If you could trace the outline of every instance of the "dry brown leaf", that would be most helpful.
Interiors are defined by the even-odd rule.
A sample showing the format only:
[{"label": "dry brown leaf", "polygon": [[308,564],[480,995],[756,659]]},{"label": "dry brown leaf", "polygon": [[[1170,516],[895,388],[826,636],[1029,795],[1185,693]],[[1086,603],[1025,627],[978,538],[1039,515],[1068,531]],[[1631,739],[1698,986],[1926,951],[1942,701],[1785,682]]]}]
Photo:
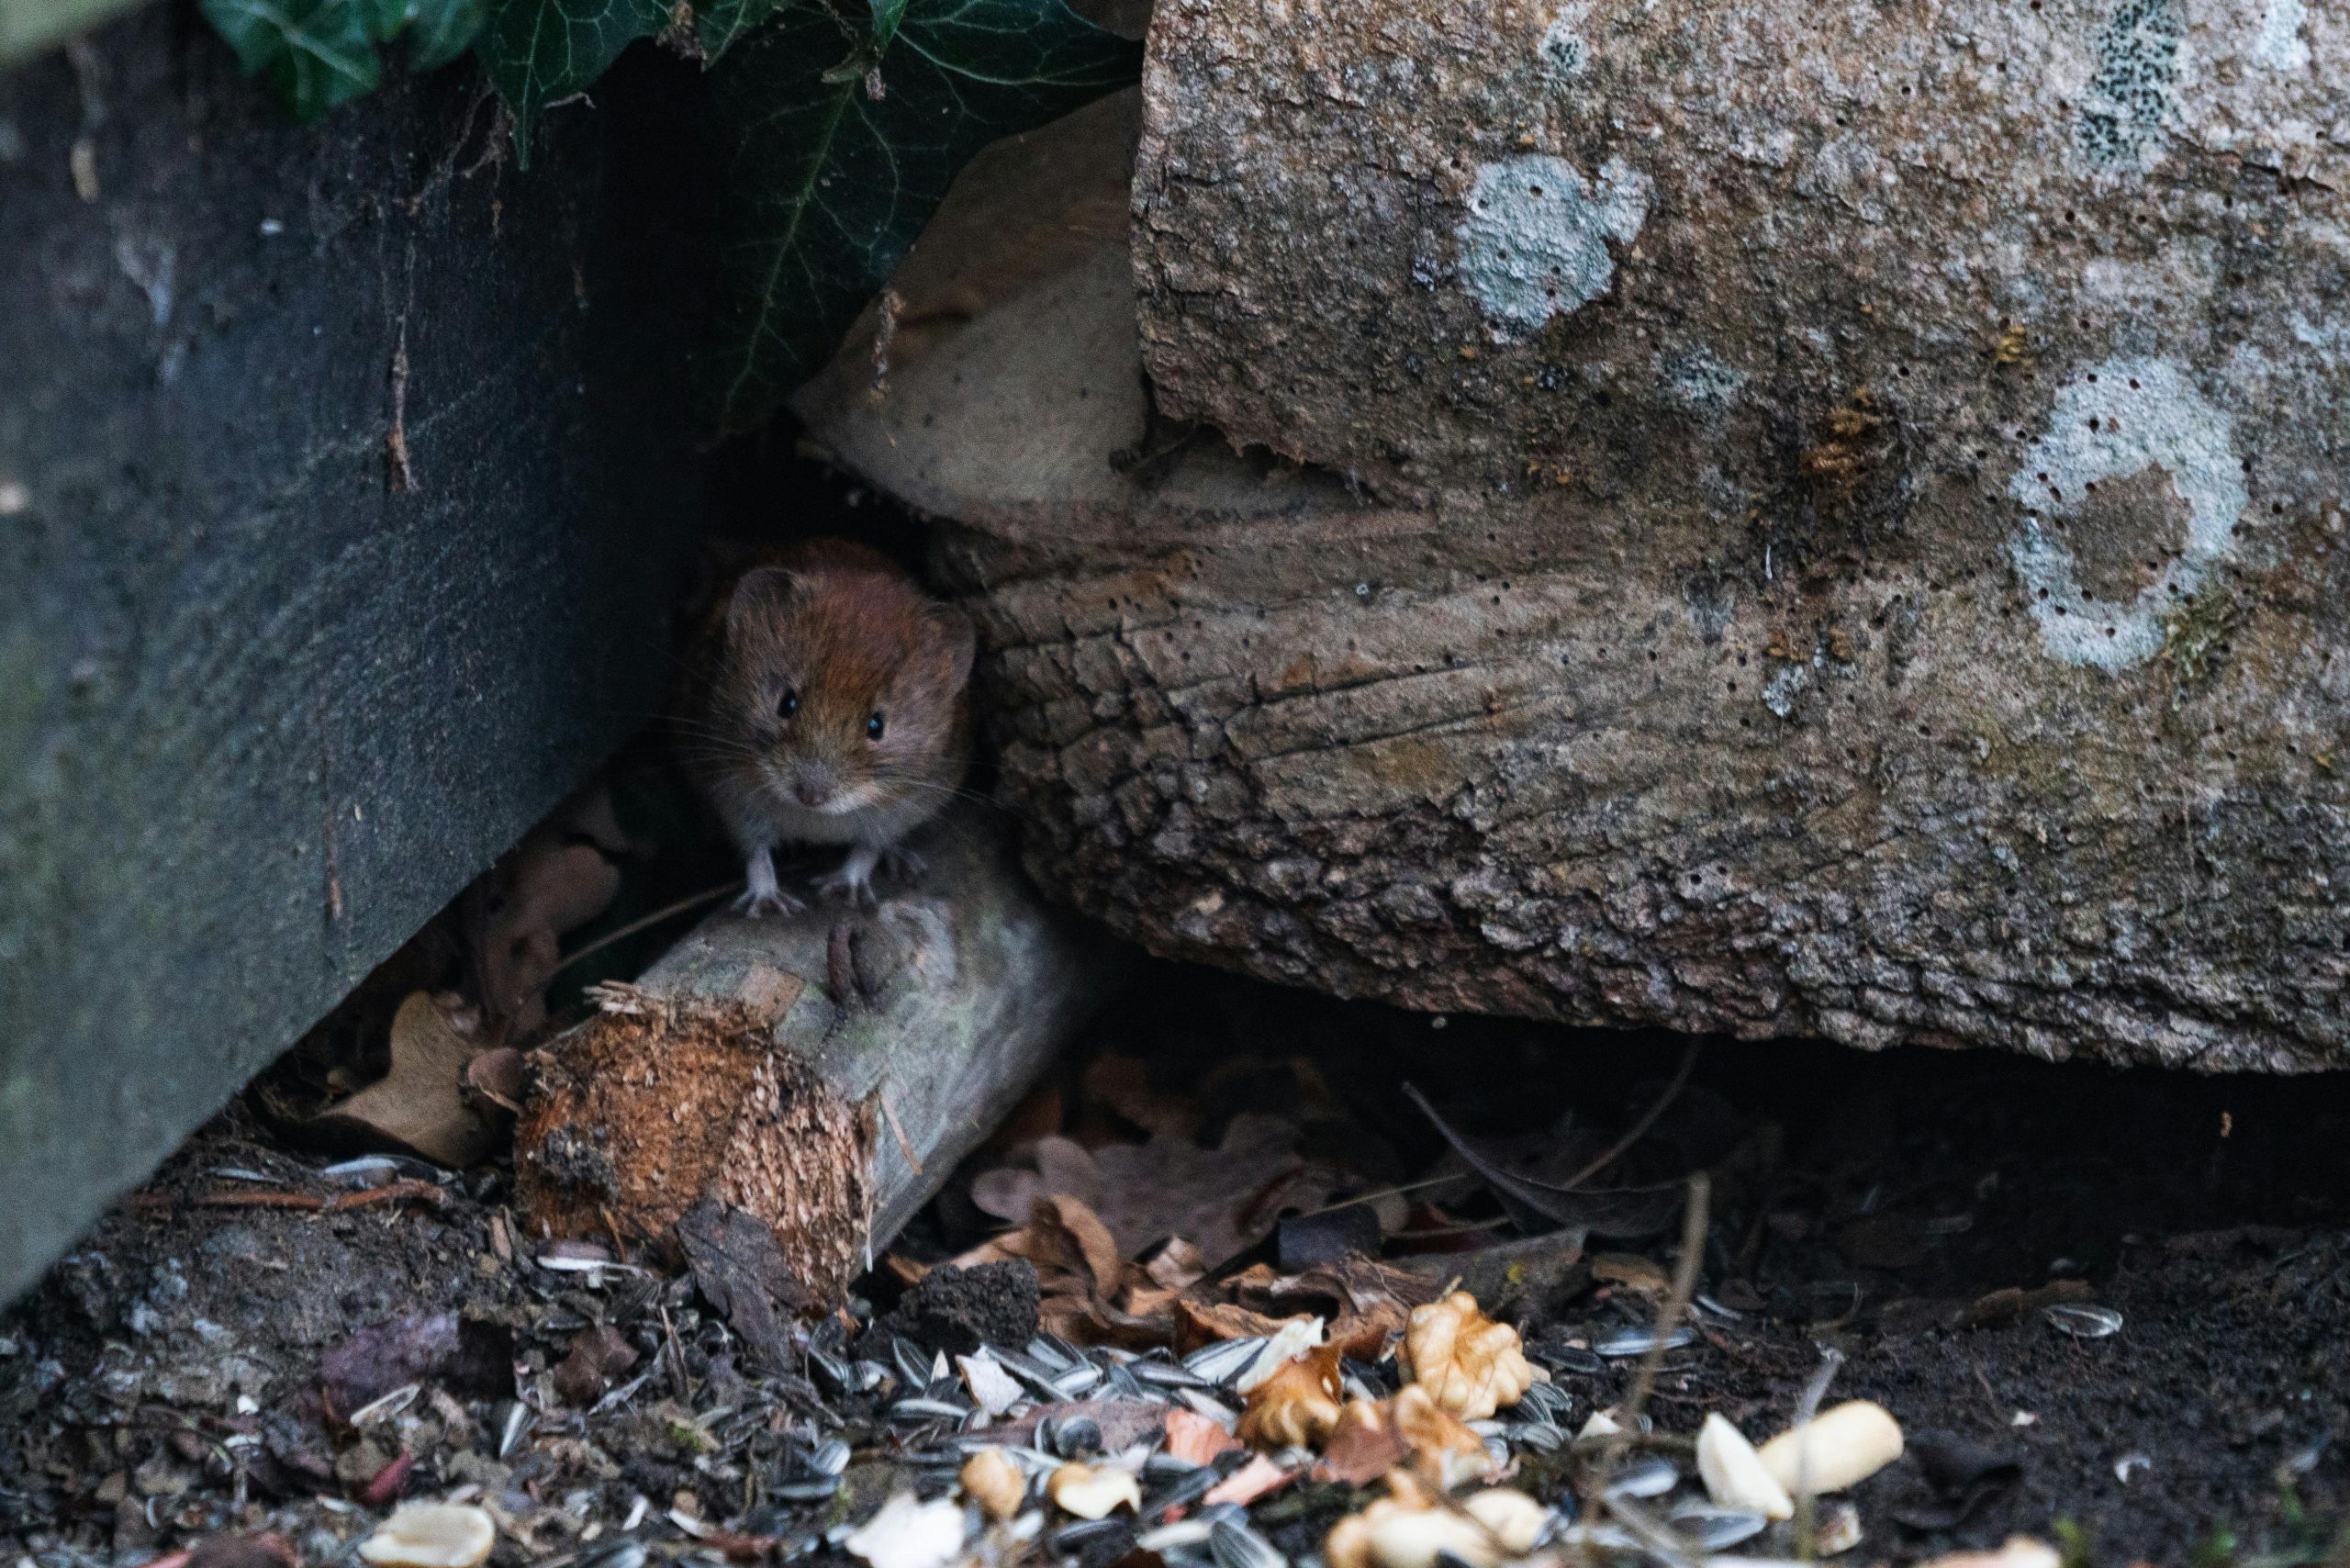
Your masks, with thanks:
[{"label": "dry brown leaf", "polygon": [[1194,1464],[1205,1464],[1241,1445],[1220,1423],[1188,1408],[1170,1407],[1165,1424],[1165,1451],[1174,1458]]},{"label": "dry brown leaf", "polygon": [[452,1169],[461,1169],[487,1155],[494,1140],[489,1124],[467,1102],[463,1087],[468,1065],[478,1050],[478,1042],[458,1032],[448,1005],[421,991],[410,993],[401,1003],[390,1029],[391,1066],[384,1078],[309,1120],[308,1128],[327,1138],[396,1147]]},{"label": "dry brown leaf", "polygon": [[1304,1320],[1312,1315],[1299,1314],[1290,1318],[1277,1319],[1233,1304],[1214,1302],[1186,1295],[1173,1302],[1174,1344],[1179,1353],[1187,1354],[1208,1344],[1234,1338],[1268,1337],[1279,1331],[1286,1323]]},{"label": "dry brown leaf", "polygon": [[1441,1301],[1416,1308],[1410,1314],[1401,1357],[1416,1383],[1425,1387],[1438,1406],[1467,1421],[1489,1417],[1501,1406],[1515,1405],[1538,1374],[1522,1354],[1516,1330],[1485,1316],[1472,1295],[1457,1291]]},{"label": "dry brown leaf", "polygon": [[1197,1129],[1200,1114],[1197,1102],[1185,1096],[1159,1094],[1149,1086],[1145,1064],[1137,1058],[1106,1054],[1094,1059],[1086,1069],[1082,1081],[1085,1092],[1125,1121],[1147,1133],[1189,1139]]},{"label": "dry brown leaf", "polygon": [[1237,1433],[1243,1443],[1263,1450],[1315,1446],[1329,1435],[1340,1417],[1340,1353],[1337,1347],[1326,1344],[1285,1363],[1248,1394]]},{"label": "dry brown leaf", "polygon": [[1064,1194],[1078,1198],[1100,1215],[1129,1256],[1174,1236],[1191,1238],[1207,1268],[1218,1267],[1270,1233],[1284,1207],[1314,1207],[1337,1188],[1337,1175],[1309,1164],[1297,1153],[1297,1126],[1276,1116],[1248,1112],[1232,1119],[1222,1145],[1214,1149],[1160,1134],[1143,1145],[1118,1144],[1090,1151],[1065,1137],[1040,1139],[1033,1153],[1035,1170],[1002,1168],[984,1173],[973,1182],[972,1199],[984,1211],[1009,1219],[1024,1217],[1037,1195]]},{"label": "dry brown leaf", "polygon": [[1180,1236],[1172,1238],[1145,1267],[1146,1271],[1156,1284],[1166,1290],[1179,1292],[1195,1283],[1207,1273],[1207,1268],[1198,1248]]},{"label": "dry brown leaf", "polygon": [[523,1053],[515,1047],[506,1046],[481,1051],[467,1063],[463,1079],[465,1087],[477,1095],[509,1113],[519,1114],[526,1091],[526,1073]]},{"label": "dry brown leaf", "polygon": [[1604,1253],[1594,1255],[1589,1260],[1593,1278],[1595,1282],[1614,1285],[1661,1300],[1673,1294],[1672,1280],[1662,1268],[1650,1260],[1633,1254]]},{"label": "dry brown leaf", "polygon": [[1085,1204],[1064,1193],[1036,1198],[1029,1216],[1030,1235],[1046,1237],[1058,1257],[1069,1258],[1088,1274],[1095,1295],[1104,1301],[1113,1299],[1125,1279],[1125,1258],[1112,1232]]},{"label": "dry brown leaf", "polygon": [[1427,1277],[1368,1257],[1355,1257],[1286,1278],[1259,1264],[1235,1277],[1231,1285],[1238,1301],[1270,1312],[1311,1312],[1330,1318],[1327,1338],[1358,1361],[1374,1364],[1384,1356],[1389,1341],[1404,1331],[1411,1308],[1427,1303],[1434,1292]]},{"label": "dry brown leaf", "polygon": [[479,937],[478,964],[485,1007],[508,1037],[532,1033],[545,1022],[544,988],[561,964],[560,936],[600,914],[619,890],[620,873],[593,844],[565,842],[556,829],[536,829],[493,871]]}]

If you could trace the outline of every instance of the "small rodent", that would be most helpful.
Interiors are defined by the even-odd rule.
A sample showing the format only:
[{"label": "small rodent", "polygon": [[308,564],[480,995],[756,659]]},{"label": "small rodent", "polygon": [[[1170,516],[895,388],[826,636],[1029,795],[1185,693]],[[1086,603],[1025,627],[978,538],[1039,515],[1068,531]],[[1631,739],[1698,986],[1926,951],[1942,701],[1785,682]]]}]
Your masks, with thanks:
[{"label": "small rodent", "polygon": [[822,538],[778,550],[738,576],[699,627],[677,707],[684,752],[693,771],[745,857],[747,888],[735,906],[748,913],[791,913],[802,906],[778,886],[771,855],[779,843],[848,845],[842,867],[815,881],[820,890],[870,903],[873,871],[887,858],[893,871],[915,875],[922,865],[900,842],[954,798],[968,763],[970,726],[968,684],[975,650],[975,626],[963,610],[930,599],[899,566],[864,545]]}]

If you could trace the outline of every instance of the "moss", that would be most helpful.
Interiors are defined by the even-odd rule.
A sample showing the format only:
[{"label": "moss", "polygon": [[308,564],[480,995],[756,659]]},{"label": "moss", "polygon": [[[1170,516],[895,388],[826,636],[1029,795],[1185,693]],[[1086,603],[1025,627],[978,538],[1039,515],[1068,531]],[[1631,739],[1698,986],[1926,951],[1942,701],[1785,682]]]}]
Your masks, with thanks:
[{"label": "moss", "polygon": [[2229,639],[2244,617],[2247,608],[2228,585],[2223,582],[2183,599],[2164,620],[2162,644],[2157,657],[2171,669],[2176,696],[2207,689],[2220,659],[2230,652]]}]

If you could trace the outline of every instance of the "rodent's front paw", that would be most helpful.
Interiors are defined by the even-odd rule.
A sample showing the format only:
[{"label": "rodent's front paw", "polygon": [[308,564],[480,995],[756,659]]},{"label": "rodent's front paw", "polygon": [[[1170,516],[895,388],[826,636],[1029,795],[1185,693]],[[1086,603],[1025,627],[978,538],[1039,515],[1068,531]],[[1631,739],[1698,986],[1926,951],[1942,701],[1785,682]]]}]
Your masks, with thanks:
[{"label": "rodent's front paw", "polygon": [[762,890],[750,890],[738,896],[732,906],[734,911],[750,918],[757,918],[770,914],[788,916],[800,912],[805,906],[801,901],[774,886]]},{"label": "rodent's front paw", "polygon": [[920,878],[928,868],[924,858],[911,849],[900,845],[893,845],[881,851],[881,868],[889,875],[908,881]]}]

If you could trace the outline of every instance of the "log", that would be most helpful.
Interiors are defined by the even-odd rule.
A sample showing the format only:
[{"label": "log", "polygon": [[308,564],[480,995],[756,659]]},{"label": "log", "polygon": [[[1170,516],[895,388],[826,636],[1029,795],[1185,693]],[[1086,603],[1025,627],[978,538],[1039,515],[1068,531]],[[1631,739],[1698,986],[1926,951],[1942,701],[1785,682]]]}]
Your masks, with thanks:
[{"label": "log", "polygon": [[1123,971],[1123,949],[1041,899],[1024,879],[1002,813],[966,804],[918,834],[912,845],[930,863],[919,880],[868,912],[818,905],[789,918],[709,917],[632,985],[604,989],[601,1012],[534,1056],[534,1087],[517,1126],[517,1188],[532,1227],[542,1234],[666,1246],[678,1220],[705,1199],[756,1215],[772,1228],[785,1263],[815,1302],[834,1300],[1023,1096]]},{"label": "log", "polygon": [[[1980,0],[1885,9],[1670,0],[1645,8],[1162,0],[1146,63],[1130,238],[1058,252],[876,369],[868,330],[800,399],[816,438],[885,489],[940,518],[939,561],[972,591],[1008,798],[1031,824],[1026,862],[1043,884],[1158,952],[1400,1004],[1728,1034],[2009,1047],[2042,1057],[2288,1072],[2349,1065],[2350,571],[2342,499],[2350,489],[2349,28],[2299,6],[2054,0],[2028,16]],[[992,236],[951,201],[907,268]]]}]

